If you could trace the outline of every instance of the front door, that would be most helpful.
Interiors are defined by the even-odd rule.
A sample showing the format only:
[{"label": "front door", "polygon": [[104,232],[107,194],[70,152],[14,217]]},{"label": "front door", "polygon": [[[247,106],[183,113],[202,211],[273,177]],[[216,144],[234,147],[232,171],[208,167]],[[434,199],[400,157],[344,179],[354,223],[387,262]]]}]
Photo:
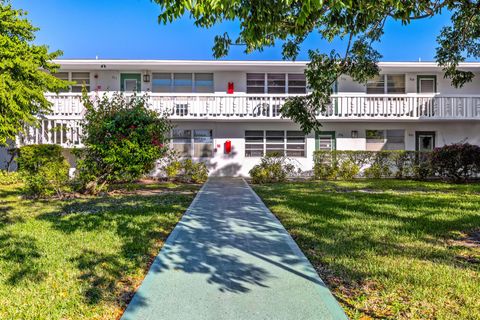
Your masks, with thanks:
[{"label": "front door", "polygon": [[417,131],[415,135],[416,137],[416,151],[432,151],[435,147],[435,132],[434,132]]},{"label": "front door", "polygon": [[141,90],[141,74],[139,73],[121,73],[120,77],[121,85],[120,83],[121,91],[124,92],[135,92],[133,91],[140,92]]},{"label": "front door", "polygon": [[436,76],[424,75],[418,75],[417,78],[417,89],[418,93],[425,94],[431,94],[436,92]]},{"label": "front door", "polygon": [[316,133],[316,150],[321,151],[331,151],[336,149],[335,140],[335,131],[323,131]]}]

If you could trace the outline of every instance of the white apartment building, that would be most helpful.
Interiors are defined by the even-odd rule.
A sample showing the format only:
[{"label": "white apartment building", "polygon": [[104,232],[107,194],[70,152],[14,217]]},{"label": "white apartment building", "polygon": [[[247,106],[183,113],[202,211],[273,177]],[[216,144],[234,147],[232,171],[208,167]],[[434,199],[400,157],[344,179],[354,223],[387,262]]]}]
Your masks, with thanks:
[{"label": "white apartment building", "polygon": [[[303,72],[308,62],[258,61],[178,61],[156,60],[57,60],[61,68],[55,76],[77,82],[68,91],[57,94],[45,93],[54,106],[51,114],[40,116],[40,126],[30,128],[27,134],[18,137],[17,144],[46,143],[60,144],[66,148],[77,148],[82,146],[79,124],[84,112],[80,99],[83,83],[92,95],[122,91],[128,96],[135,91],[141,94],[148,92],[150,107],[160,112],[166,112],[176,127],[172,134],[171,145],[184,156],[199,161],[205,161],[214,175],[248,175],[249,170],[268,152],[282,153],[295,160],[301,170],[311,170],[313,165],[313,151],[318,150],[428,150],[447,144],[462,142],[480,145],[480,63],[462,63],[460,69],[473,71],[477,77],[460,89],[453,88],[435,62],[380,62],[381,76],[364,83],[357,83],[347,76],[341,76],[336,83],[331,105],[323,112],[318,114],[318,119],[324,125],[321,132],[305,134],[290,119],[282,119],[279,109],[289,96],[306,94],[309,90]],[[228,153],[228,143],[232,147]]]}]

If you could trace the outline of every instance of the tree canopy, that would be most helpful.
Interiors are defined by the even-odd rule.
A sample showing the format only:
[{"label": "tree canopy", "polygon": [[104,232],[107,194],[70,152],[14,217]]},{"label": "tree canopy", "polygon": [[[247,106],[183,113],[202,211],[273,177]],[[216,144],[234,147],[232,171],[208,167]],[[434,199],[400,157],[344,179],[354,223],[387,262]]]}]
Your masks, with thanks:
[{"label": "tree canopy", "polygon": [[161,11],[158,19],[160,23],[169,23],[189,12],[196,26],[206,28],[227,20],[239,22],[240,29],[238,35],[233,38],[227,33],[216,36],[213,48],[214,57],[219,58],[227,55],[231,46],[243,45],[247,53],[274,45],[281,40],[283,59],[295,60],[300,51],[300,46],[307,36],[316,31],[324,40],[344,39],[347,47],[343,50],[332,50],[328,52],[317,50],[309,50],[310,62],[305,72],[312,93],[304,97],[290,98],[281,111],[283,116],[291,118],[299,124],[305,132],[319,129],[320,125],[316,118],[316,114],[330,103],[331,87],[340,75],[349,75],[357,82],[364,82],[379,73],[378,62],[382,56],[374,47],[375,43],[381,40],[386,20],[393,19],[407,26],[412,20],[425,19],[450,11],[451,15],[451,23],[443,27],[437,38],[436,60],[454,86],[459,87],[472,80],[474,76],[472,72],[459,69],[459,63],[467,59],[480,57],[480,0],[448,0],[418,1],[394,0],[354,0],[344,1],[300,0],[186,0],[182,1],[168,0],[153,0],[160,5]]},{"label": "tree canopy", "polygon": [[14,139],[16,134],[23,129],[26,124],[35,124],[37,114],[48,111],[51,105],[44,96],[44,92],[57,92],[61,89],[67,87],[69,83],[58,79],[49,73],[57,71],[58,66],[51,61],[61,55],[62,51],[48,52],[48,47],[44,45],[36,45],[32,43],[35,38],[35,33],[38,29],[25,18],[26,12],[14,9],[8,1],[0,0],[0,145],[6,143],[10,139]]}]

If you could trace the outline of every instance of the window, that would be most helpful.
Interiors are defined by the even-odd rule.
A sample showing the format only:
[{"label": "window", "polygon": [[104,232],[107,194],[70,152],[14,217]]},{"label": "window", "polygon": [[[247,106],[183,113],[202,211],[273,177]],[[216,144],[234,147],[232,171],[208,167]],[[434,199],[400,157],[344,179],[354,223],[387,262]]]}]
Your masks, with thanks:
[{"label": "window", "polygon": [[192,74],[190,73],[174,73],[173,76],[173,92],[184,93],[189,93],[193,92],[193,85]]},{"label": "window", "polygon": [[366,147],[367,151],[393,150],[405,150],[405,130],[401,129],[397,129],[395,130],[366,130]]},{"label": "window", "polygon": [[303,132],[301,131],[287,131],[286,134],[287,134],[286,147],[286,154],[287,156],[296,157],[305,157],[305,136]]},{"label": "window", "polygon": [[264,132],[262,131],[245,131],[245,156],[248,157],[262,157],[264,154]]},{"label": "window", "polygon": [[405,93],[405,74],[385,75],[380,75],[376,76],[372,79],[367,81],[367,91],[366,89],[367,94],[401,94]]},{"label": "window", "polygon": [[300,157],[305,157],[305,134],[301,131],[266,130],[268,131],[257,130],[253,131],[245,131],[245,157],[261,157],[265,155],[271,155],[276,154],[281,156]]},{"label": "window", "polygon": [[285,153],[285,132],[283,131],[266,131],[266,155],[278,155],[283,156]]},{"label": "window", "polygon": [[214,93],[214,78],[213,73],[152,73],[152,92],[169,93],[175,92],[180,93],[191,93],[195,92],[202,93]]},{"label": "window", "polygon": [[247,93],[258,93],[262,94],[265,93],[265,75],[262,73],[247,73]]},{"label": "window", "polygon": [[191,130],[173,129],[171,143],[172,141],[172,147],[180,156],[189,157],[191,156],[192,148],[191,138],[192,132]]},{"label": "window", "polygon": [[188,129],[174,129],[172,132],[172,138],[171,140],[172,148],[182,156],[185,157],[213,157],[213,134],[212,130],[206,129],[196,129],[192,130]]},{"label": "window", "polygon": [[388,150],[404,150],[405,148],[405,130],[401,129],[402,130],[387,130],[386,133],[386,137],[387,139],[385,149]]},{"label": "window", "polygon": [[82,92],[83,85],[84,86],[85,86],[87,91],[90,91],[90,73],[88,72],[72,72],[71,75],[71,80],[77,84],[72,85],[71,87],[71,91],[74,92]]},{"label": "window", "polygon": [[202,93],[213,93],[214,91],[213,73],[196,73],[194,74],[195,80],[195,92]]},{"label": "window", "polygon": [[90,73],[88,72],[59,72],[51,75],[55,76],[57,78],[62,80],[75,82],[76,83],[70,86],[70,87],[66,89],[60,90],[60,92],[73,92],[77,93],[81,92],[84,84],[88,92],[89,90],[90,92]]},{"label": "window", "polygon": [[395,75],[387,75],[387,87],[386,92],[390,94],[393,93],[401,94],[405,93],[405,75],[403,74],[399,74]]},{"label": "window", "polygon": [[290,94],[306,94],[306,79],[304,74],[299,74],[291,73],[287,74],[283,73],[247,73],[247,93],[252,94],[261,94],[265,93],[274,94],[284,94],[288,92]]},{"label": "window", "polygon": [[124,91],[129,92],[131,92],[136,91],[137,87],[137,80],[135,79],[125,79],[124,82]]},{"label": "window", "polygon": [[271,73],[267,74],[267,92],[270,94],[284,94],[286,85],[285,74],[279,73]]},{"label": "window", "polygon": [[169,73],[152,73],[152,92],[171,92],[172,88],[172,83],[171,74]]},{"label": "window", "polygon": [[306,92],[306,81],[305,74],[288,74],[288,93],[291,94],[305,94]]},{"label": "window", "polygon": [[196,130],[198,129],[194,130],[194,157],[212,157],[213,153],[213,143],[212,130]]}]

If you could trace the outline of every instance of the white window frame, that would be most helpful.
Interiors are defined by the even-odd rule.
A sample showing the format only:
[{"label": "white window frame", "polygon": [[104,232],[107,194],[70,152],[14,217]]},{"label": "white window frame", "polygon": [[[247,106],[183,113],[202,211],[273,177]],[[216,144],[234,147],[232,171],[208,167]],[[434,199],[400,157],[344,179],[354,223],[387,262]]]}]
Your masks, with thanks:
[{"label": "white window frame", "polygon": [[[190,150],[190,154],[186,156],[182,155],[180,156],[183,157],[188,158],[209,159],[214,157],[215,148],[214,133],[214,129],[212,128],[205,128],[201,127],[203,128],[176,128],[174,129],[183,130],[190,130],[190,140],[189,145],[191,146]],[[194,156],[195,152],[195,140],[194,142],[195,134],[195,130],[206,130],[211,131],[212,147],[212,155],[208,157],[202,156],[204,157],[196,157]],[[172,137],[170,140],[170,146],[173,147],[173,130],[170,135]]]},{"label": "white window frame", "polygon": [[[89,77],[89,82],[87,86],[90,93],[91,89],[91,72],[89,71],[66,71],[60,70],[56,73],[65,73],[68,75],[66,80],[70,82],[71,82],[75,81],[72,76],[73,73],[88,73]],[[76,85],[69,85],[65,92],[66,93],[72,93],[72,87]],[[83,86],[83,83],[78,83],[76,84],[77,86],[79,85]],[[57,74],[55,73],[51,74],[53,75]]]},{"label": "white window frame", "polygon": [[[406,74],[402,73],[384,73],[386,74],[381,74],[378,76],[383,77],[383,94],[405,94],[406,92]],[[393,76],[396,75],[402,75],[404,78],[404,92],[402,93],[389,93],[388,90],[388,76]],[[365,93],[369,95],[374,95],[379,93],[368,93],[368,80],[367,83],[365,85]]]},{"label": "white window frame", "polygon": [[[300,130],[256,130],[252,129],[250,130],[244,130],[244,157],[249,158],[259,158],[264,157],[267,153],[267,144],[277,144],[283,146],[283,156],[294,158],[307,158],[307,137],[308,136],[304,135],[304,143],[303,141],[304,149],[303,148],[304,156],[288,156],[287,153],[289,151],[299,151],[302,149],[288,149],[288,145],[299,144],[301,143],[288,143],[287,141],[288,139],[287,132],[296,131],[300,132]],[[249,144],[263,144],[263,151],[261,156],[250,156],[246,155],[246,150],[247,152],[246,145]],[[275,142],[267,142],[267,138],[266,131],[283,131],[283,143]],[[246,137],[247,139],[246,132],[249,131],[257,131],[263,133],[263,137],[262,142],[246,142]],[[260,137],[259,135],[255,137]],[[258,148],[254,150],[259,150]]]},{"label": "white window frame", "polygon": [[153,83],[151,87],[152,93],[180,93],[174,91],[175,86],[174,83],[175,74],[191,74],[192,85],[191,88],[191,92],[182,92],[186,94],[191,93],[198,93],[196,90],[196,74],[211,74],[212,76],[212,91],[210,92],[201,92],[206,94],[211,93],[215,93],[215,73],[213,72],[182,72],[174,71],[176,72],[168,71],[152,71],[152,77],[151,81],[153,81],[154,74],[169,74],[170,76],[170,88],[168,92],[163,92],[153,91]]},{"label": "white window frame", "polygon": [[[245,83],[246,93],[250,95],[260,94],[262,93],[249,93],[248,90],[248,74],[263,74],[263,94],[269,94],[268,91],[268,74],[283,74],[285,77],[285,93],[270,93],[272,94],[270,95],[283,94],[290,94],[289,91],[289,74],[302,74],[304,73],[286,72],[247,72],[245,75]],[[306,94],[308,91],[308,85],[306,79],[305,80],[305,93],[293,93],[293,95],[297,95]],[[295,88],[299,88],[298,86],[294,86]],[[255,88],[261,88],[257,86],[256,86]],[[256,130],[251,130],[254,131]]]},{"label": "white window frame", "polygon": [[[403,136],[403,149],[394,149],[397,150],[405,150],[406,148],[406,130],[403,128],[395,129],[389,128],[391,129],[387,129],[381,128],[383,129],[366,129],[365,132],[365,141],[366,145],[371,144],[382,143],[385,147],[388,143],[389,138],[388,133],[388,131],[403,131],[404,135]],[[383,138],[381,139],[368,139],[367,135],[367,131],[382,131],[383,133]],[[387,150],[394,150],[392,149],[384,149]]]}]

